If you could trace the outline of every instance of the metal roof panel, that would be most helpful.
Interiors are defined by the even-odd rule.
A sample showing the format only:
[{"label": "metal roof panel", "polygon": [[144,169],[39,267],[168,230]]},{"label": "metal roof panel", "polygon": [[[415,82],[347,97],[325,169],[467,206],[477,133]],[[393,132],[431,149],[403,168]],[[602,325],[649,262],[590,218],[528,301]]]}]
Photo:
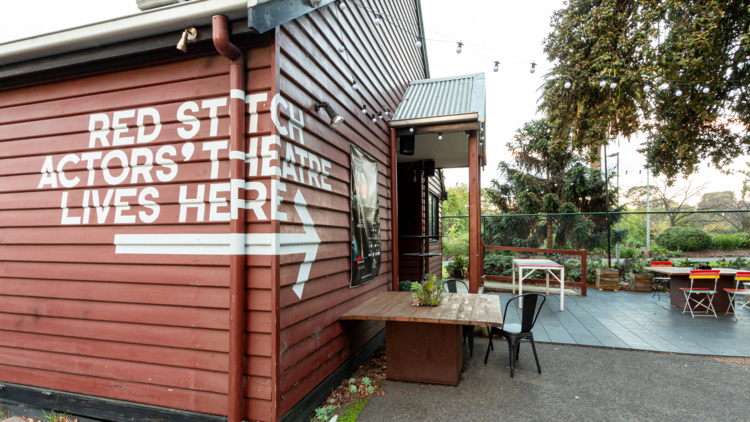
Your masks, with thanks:
[{"label": "metal roof panel", "polygon": [[444,78],[419,80],[410,82],[403,97],[394,114],[393,121],[420,119],[423,118],[477,113],[478,117],[483,120],[485,116],[485,92],[484,73]]}]

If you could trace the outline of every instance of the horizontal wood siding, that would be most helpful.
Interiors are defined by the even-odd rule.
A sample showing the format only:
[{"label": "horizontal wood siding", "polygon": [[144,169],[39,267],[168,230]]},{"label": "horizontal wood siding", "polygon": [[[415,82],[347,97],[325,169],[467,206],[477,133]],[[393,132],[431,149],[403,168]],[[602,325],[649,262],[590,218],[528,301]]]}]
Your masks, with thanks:
[{"label": "horizontal wood siding", "polygon": [[[213,142],[229,141],[229,61],[218,55],[47,84],[0,93],[0,380],[9,382],[225,416],[227,408],[229,256],[204,253],[198,246],[193,253],[168,253],[124,252],[115,245],[115,235],[228,234],[229,192],[229,148]],[[254,256],[247,259],[246,417],[255,420],[271,420],[273,303],[270,258]],[[247,50],[247,94],[265,93],[269,100],[257,103],[257,129],[248,126],[248,139],[273,133],[269,109],[273,91],[272,45],[258,45]],[[110,130],[106,135],[107,145],[90,133],[92,115],[106,116]],[[195,103],[195,122],[178,121],[178,110],[189,102]],[[271,224],[248,221],[248,230],[270,232]],[[185,209],[185,199],[196,198],[202,188],[204,200]],[[211,114],[211,100],[227,100],[227,106],[218,105]],[[145,109],[142,132],[139,139],[138,115]],[[155,139],[143,143],[154,130],[161,130]],[[126,128],[113,128],[117,117]],[[154,125],[153,110],[159,114],[159,125]],[[200,129],[187,136],[194,122]],[[104,123],[98,120],[93,129],[101,129]],[[160,161],[160,154],[175,165]],[[123,139],[117,146],[113,137]]]},{"label": "horizontal wood siding", "polygon": [[[369,13],[352,3],[342,12],[334,3],[284,25],[276,32],[279,48],[277,93],[290,105],[278,109],[279,125],[290,132],[281,136],[280,155],[285,164],[281,178],[287,187],[279,210],[286,212],[289,219],[281,222],[281,233],[303,233],[305,229],[293,209],[295,191],[303,194],[316,231],[321,241],[300,295],[294,289],[306,258],[304,254],[281,255],[280,260],[280,298],[279,415],[285,414],[354,353],[385,327],[379,322],[340,322],[340,315],[379,293],[391,289],[391,202],[390,157],[387,119],[374,122],[360,111],[364,103],[368,110],[377,112],[383,106],[394,111],[409,81],[425,78],[420,52],[414,48],[413,42],[386,25],[376,28]],[[356,144],[378,161],[382,260],[380,275],[368,284],[349,289],[351,252],[349,142]],[[331,163],[326,188],[298,175],[304,159],[297,153],[298,148],[304,154],[314,154]],[[417,21],[415,3],[408,0],[398,0],[393,2],[367,2],[369,6],[405,20],[404,25],[415,25]],[[346,120],[339,127],[331,130],[325,111],[315,112],[314,103],[326,101]],[[352,90],[352,73],[359,86],[359,92]],[[342,43],[345,47],[350,59],[337,50]]]}]

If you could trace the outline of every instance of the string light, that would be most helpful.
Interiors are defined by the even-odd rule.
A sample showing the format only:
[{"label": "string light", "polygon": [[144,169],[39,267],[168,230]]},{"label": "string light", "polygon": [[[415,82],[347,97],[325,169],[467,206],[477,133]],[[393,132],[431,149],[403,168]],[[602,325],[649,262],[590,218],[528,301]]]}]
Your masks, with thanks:
[{"label": "string light", "polygon": [[462,52],[462,47],[463,43],[460,41],[457,43],[458,45],[456,49],[456,53],[459,54]]},{"label": "string light", "polygon": [[703,87],[703,91],[702,89],[703,94],[708,94],[710,92],[710,88],[706,86],[707,87]]},{"label": "string light", "polygon": [[615,89],[617,87],[617,83],[614,77],[613,77],[611,81],[610,87],[611,89]]},{"label": "string light", "polygon": [[379,110],[378,115],[378,119],[382,120],[383,118],[383,116],[381,112]]},{"label": "string light", "polygon": [[651,87],[647,82],[644,86],[644,92],[648,93],[651,89]]},{"label": "string light", "polygon": [[410,128],[409,130],[411,134],[412,133],[414,132],[414,127],[413,126],[411,127]]},{"label": "string light", "polygon": [[385,109],[384,114],[386,117],[389,116],[390,112],[390,109]]},{"label": "string light", "polygon": [[531,74],[535,73],[536,69],[535,68],[536,64],[537,63],[533,62],[531,64],[530,72]]},{"label": "string light", "polygon": [[346,5],[344,1],[342,0],[338,0],[339,6],[339,7],[342,11],[346,9]]},{"label": "string light", "polygon": [[345,49],[345,47],[342,43],[342,45],[338,47],[338,51],[341,53],[344,53]]},{"label": "string light", "polygon": [[498,72],[499,70],[499,66],[500,62],[498,61],[494,61],[494,65],[493,70],[494,72]]},{"label": "string light", "polygon": [[675,92],[675,95],[678,97],[682,96],[682,90],[681,92],[680,88],[677,88]]},{"label": "string light", "polygon": [[482,141],[484,141],[484,136],[481,136],[480,139]]},{"label": "string light", "polygon": [[600,87],[605,88],[607,84],[605,76],[600,78],[600,84],[599,82]]},{"label": "string light", "polygon": [[438,134],[438,139],[441,140],[443,139],[442,133],[440,131]]},{"label": "string light", "polygon": [[365,105],[363,105],[361,111],[363,114],[367,114],[367,109]]},{"label": "string light", "polygon": [[570,79],[568,78],[566,78],[566,80],[564,84],[564,88],[566,89],[570,89],[572,85]]},{"label": "string light", "polygon": [[379,27],[382,21],[382,17],[379,13],[375,13],[375,15],[374,24]]},{"label": "string light", "polygon": [[352,82],[352,89],[356,91],[357,89],[358,91],[358,86],[356,82],[357,81],[353,79]]},{"label": "string light", "polygon": [[421,49],[422,47],[422,43],[421,38],[417,37],[417,39],[415,43],[415,47],[418,49]]},{"label": "string light", "polygon": [[465,132],[467,137],[468,139],[470,137],[470,133],[468,131]]},{"label": "string light", "polygon": [[377,118],[375,114],[373,112],[372,117],[372,122],[375,123],[377,122]]}]

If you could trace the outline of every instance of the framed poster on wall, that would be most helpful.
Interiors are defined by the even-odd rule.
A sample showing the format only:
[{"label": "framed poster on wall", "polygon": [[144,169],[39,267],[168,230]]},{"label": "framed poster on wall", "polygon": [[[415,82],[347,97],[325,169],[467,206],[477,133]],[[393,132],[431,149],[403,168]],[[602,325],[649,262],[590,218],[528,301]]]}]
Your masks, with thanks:
[{"label": "framed poster on wall", "polygon": [[350,171],[351,175],[350,190],[351,211],[350,215],[351,239],[351,274],[350,287],[356,287],[367,283],[375,279],[379,274],[381,262],[381,238],[379,212],[378,169],[376,160],[354,144],[350,144]]}]

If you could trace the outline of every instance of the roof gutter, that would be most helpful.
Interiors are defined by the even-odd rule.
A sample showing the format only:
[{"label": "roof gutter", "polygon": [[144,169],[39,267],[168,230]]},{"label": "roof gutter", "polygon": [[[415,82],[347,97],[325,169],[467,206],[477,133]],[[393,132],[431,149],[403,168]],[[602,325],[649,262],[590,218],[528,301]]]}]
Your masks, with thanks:
[{"label": "roof gutter", "polygon": [[424,21],[422,15],[422,9],[420,0],[416,0],[416,5],[420,35],[422,42],[422,52],[423,62],[425,73],[425,79],[430,79],[430,72],[428,60],[426,44],[424,26]]},{"label": "roof gutter", "polygon": [[209,25],[213,15],[224,15],[231,19],[246,17],[249,4],[263,3],[269,0],[258,0],[251,2],[247,0],[195,0],[153,9],[136,14],[105,21],[0,44],[0,66],[8,64],[121,42],[196,26]]},{"label": "roof gutter", "polygon": [[479,118],[478,113],[474,112],[474,113],[459,114],[457,115],[441,116],[403,120],[390,120],[390,126],[394,128],[400,128],[413,126],[415,127],[431,125],[450,124],[472,122],[477,122]]}]

